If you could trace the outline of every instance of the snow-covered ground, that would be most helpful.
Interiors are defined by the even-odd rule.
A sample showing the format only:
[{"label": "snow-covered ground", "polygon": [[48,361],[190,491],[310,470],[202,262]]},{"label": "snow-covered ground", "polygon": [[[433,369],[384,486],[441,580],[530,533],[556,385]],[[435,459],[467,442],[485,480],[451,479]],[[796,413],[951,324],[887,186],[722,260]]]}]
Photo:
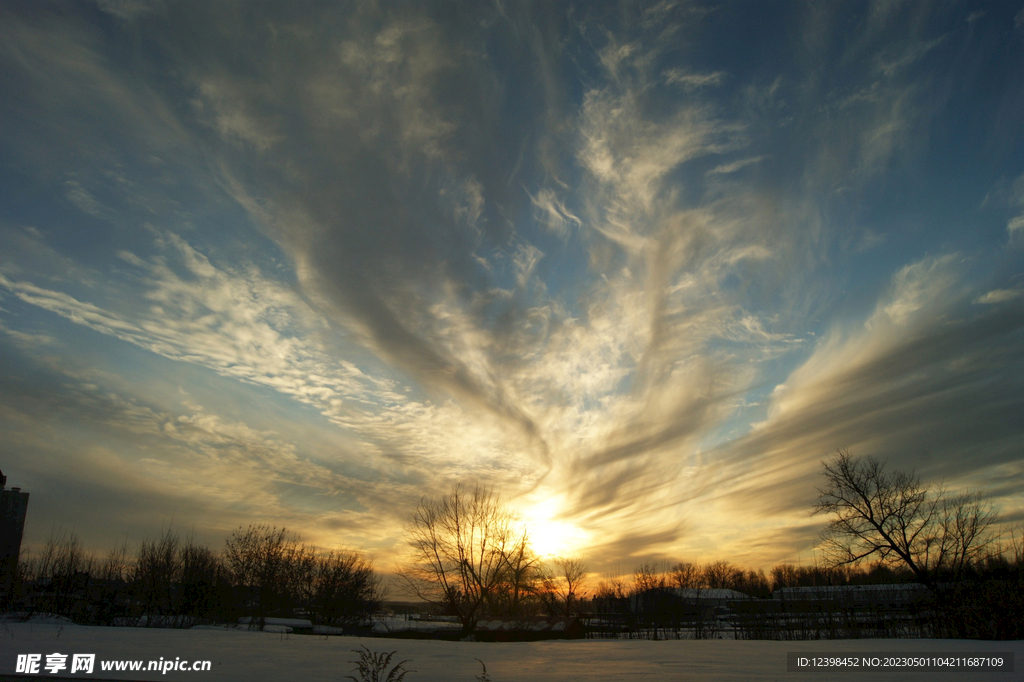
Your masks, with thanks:
[{"label": "snow-covered ground", "polygon": [[[87,679],[233,681],[268,680],[345,680],[357,656],[351,650],[363,645],[374,651],[398,651],[393,662],[408,659],[407,668],[417,671],[406,676],[406,682],[474,682],[481,671],[477,658],[485,662],[492,682],[507,682],[597,680],[601,681],[792,680],[977,680],[993,682],[1021,678],[1024,671],[1024,643],[951,640],[861,640],[793,642],[711,640],[693,641],[584,640],[523,643],[491,643],[365,639],[219,630],[173,630],[76,626],[71,624],[0,622],[0,680],[14,678],[18,654],[41,654],[44,665],[47,655],[84,653],[96,654],[96,667],[92,674],[60,672],[60,676]],[[1014,652],[1017,673],[955,672],[932,673],[899,671],[787,672],[787,651],[830,653],[877,652],[914,652],[940,654],[959,652]],[[211,660],[210,672],[100,672],[101,660],[173,660],[177,657],[186,660]],[[41,677],[56,677],[40,669]]]}]

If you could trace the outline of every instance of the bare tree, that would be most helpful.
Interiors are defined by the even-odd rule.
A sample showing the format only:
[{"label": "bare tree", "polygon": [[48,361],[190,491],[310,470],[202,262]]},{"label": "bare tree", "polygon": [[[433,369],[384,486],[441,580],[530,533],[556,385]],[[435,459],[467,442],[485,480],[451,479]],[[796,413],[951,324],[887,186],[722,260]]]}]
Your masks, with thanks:
[{"label": "bare tree", "polygon": [[712,639],[718,632],[716,615],[713,607],[705,599],[709,585],[709,578],[714,581],[715,567],[728,569],[732,566],[728,562],[720,561],[713,564],[702,566],[687,562],[679,562],[671,567],[668,575],[671,584],[677,588],[681,603],[677,609],[676,629],[683,627],[689,628],[694,639]]},{"label": "bare tree", "polygon": [[75,609],[77,602],[76,595],[81,595],[87,588],[90,574],[94,572],[95,564],[93,557],[86,552],[76,534],[58,527],[52,529],[49,537],[32,567],[29,576],[44,588],[42,596],[37,600],[37,605],[44,610],[66,616],[77,616]]},{"label": "bare tree", "polygon": [[323,552],[304,546],[294,564],[302,582],[300,592],[304,608],[317,623],[345,626],[355,626],[361,624],[371,613],[379,608],[386,594],[381,579],[373,570],[371,561],[356,551],[334,550]]},{"label": "bare tree", "polygon": [[407,563],[399,568],[398,574],[412,594],[428,602],[442,606],[458,617],[465,633],[473,632],[483,605],[494,596],[507,576],[510,557],[524,544],[523,533],[516,527],[514,515],[491,490],[477,486],[469,494],[458,484],[448,494],[440,498],[422,498],[406,530],[412,553]]},{"label": "bare tree", "polygon": [[688,562],[679,562],[671,567],[669,575],[671,583],[677,588],[695,590],[703,586],[700,567]]},{"label": "bare tree", "polygon": [[515,536],[505,552],[504,566],[501,577],[487,599],[487,606],[494,614],[517,617],[525,615],[538,591],[538,581],[544,581],[544,576],[539,557],[535,554],[530,546],[527,534],[524,532]]},{"label": "bare tree", "polygon": [[1004,547],[1004,553],[1011,557],[1014,566],[1019,570],[1024,568],[1024,525],[1011,528],[1009,532],[1008,547]]},{"label": "bare tree", "polygon": [[667,586],[665,575],[659,572],[654,564],[643,563],[634,570],[633,581],[633,591],[631,597],[631,604],[640,630],[649,629],[654,640],[659,639],[659,628],[664,627],[669,618],[670,601],[666,590]]},{"label": "bare tree", "polygon": [[123,582],[129,577],[131,566],[127,541],[127,537],[109,550],[102,564],[99,574],[100,579],[115,582]]},{"label": "bare tree", "polygon": [[834,566],[848,565],[872,558],[892,566],[906,566],[922,584],[935,592],[939,578],[959,581],[968,569],[985,556],[995,541],[992,530],[995,514],[991,507],[974,494],[950,496],[943,487],[929,488],[912,473],[886,470],[884,463],[872,458],[858,459],[841,449],[832,460],[822,463],[826,486],[820,489],[814,513],[827,513],[831,518],[823,534],[823,547],[828,562]]},{"label": "bare tree", "polygon": [[798,567],[791,564],[780,564],[773,567],[770,572],[771,578],[771,588],[773,592],[786,587],[796,587],[799,583],[799,578]]},{"label": "bare tree", "polygon": [[107,552],[105,559],[99,564],[94,589],[89,591],[93,609],[92,622],[110,625],[114,624],[115,620],[126,616],[131,602],[128,580],[132,576],[133,568],[126,537]]},{"label": "bare tree", "polygon": [[237,585],[247,592],[244,606],[253,617],[249,626],[263,630],[267,616],[280,615],[287,600],[287,590],[289,586],[289,553],[294,551],[298,541],[284,529],[259,524],[235,530],[225,544],[224,559]]},{"label": "bare tree", "polygon": [[570,616],[577,614],[579,602],[585,597],[586,593],[583,588],[589,569],[584,560],[577,557],[560,557],[553,560],[556,571],[546,571],[543,582],[544,592],[543,596],[550,615],[560,614]]},{"label": "bare tree", "polygon": [[636,568],[634,572],[633,583],[634,594],[640,594],[665,587],[665,577],[661,575],[654,564],[645,563]]},{"label": "bare tree", "polygon": [[763,570],[748,570],[744,571],[738,568],[732,588],[749,596],[760,598],[767,598],[770,594],[771,590],[769,581]]},{"label": "bare tree", "polygon": [[622,600],[628,597],[629,591],[625,580],[619,575],[614,575],[608,579],[600,581],[595,591],[594,596],[599,599],[607,599]]},{"label": "bare tree", "polygon": [[156,541],[144,540],[141,544],[136,560],[132,577],[133,589],[133,599],[140,608],[147,627],[155,626],[164,627],[173,622],[176,612],[173,586],[180,581],[182,565],[181,561],[180,540],[176,532],[168,526]]},{"label": "bare tree", "polygon": [[192,532],[189,531],[179,549],[179,561],[181,569],[177,610],[181,617],[180,622],[184,627],[189,627],[214,616],[219,606],[217,596],[218,582],[222,572],[222,565],[218,556],[207,546],[199,543]]},{"label": "bare tree", "polygon": [[713,589],[733,589],[742,577],[742,571],[734,566],[729,562],[725,560],[719,560],[705,565],[702,569],[702,577],[704,586]]}]

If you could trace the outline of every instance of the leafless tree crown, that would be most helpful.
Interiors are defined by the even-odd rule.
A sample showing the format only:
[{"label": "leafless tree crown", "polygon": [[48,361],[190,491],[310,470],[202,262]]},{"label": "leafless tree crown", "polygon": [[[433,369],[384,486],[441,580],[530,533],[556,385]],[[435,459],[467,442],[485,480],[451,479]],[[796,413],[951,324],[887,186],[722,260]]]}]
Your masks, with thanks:
[{"label": "leafless tree crown", "polygon": [[992,508],[976,494],[950,495],[943,486],[931,487],[924,485],[914,473],[886,470],[885,464],[873,458],[855,458],[841,449],[830,461],[821,463],[827,484],[818,490],[819,496],[813,512],[830,515],[829,524],[823,532],[823,546],[828,562],[834,566],[847,565],[874,558],[891,565],[902,565],[911,570],[920,582],[932,588],[942,575],[957,581],[969,567],[987,556],[996,539],[992,531],[996,515]]},{"label": "leafless tree crown", "polygon": [[530,552],[525,532],[519,527],[511,510],[489,489],[477,487],[468,493],[461,485],[455,485],[449,494],[439,498],[422,498],[407,528],[407,536],[412,552],[409,561],[400,568],[399,575],[413,595],[454,612],[466,630],[471,630],[485,605],[511,593],[513,599],[524,590],[528,571],[535,561]]}]

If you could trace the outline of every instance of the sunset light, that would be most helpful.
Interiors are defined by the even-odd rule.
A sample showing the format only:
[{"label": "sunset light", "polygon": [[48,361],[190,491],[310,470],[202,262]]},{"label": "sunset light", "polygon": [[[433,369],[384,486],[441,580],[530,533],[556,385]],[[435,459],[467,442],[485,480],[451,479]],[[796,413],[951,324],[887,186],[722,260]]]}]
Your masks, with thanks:
[{"label": "sunset light", "polygon": [[549,499],[530,508],[525,512],[523,521],[528,533],[531,544],[538,555],[543,558],[561,557],[585,554],[590,540],[587,533],[577,526],[559,518],[560,504],[553,499]]}]

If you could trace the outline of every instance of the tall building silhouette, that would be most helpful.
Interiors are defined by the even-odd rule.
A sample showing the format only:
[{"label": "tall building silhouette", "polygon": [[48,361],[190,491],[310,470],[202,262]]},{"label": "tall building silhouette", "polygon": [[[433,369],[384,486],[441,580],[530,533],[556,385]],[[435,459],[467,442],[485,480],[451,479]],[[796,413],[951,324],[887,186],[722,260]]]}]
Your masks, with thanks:
[{"label": "tall building silhouette", "polygon": [[23,492],[17,486],[7,491],[6,486],[7,478],[0,471],[0,603],[11,597],[18,563],[28,502],[29,493]]}]

